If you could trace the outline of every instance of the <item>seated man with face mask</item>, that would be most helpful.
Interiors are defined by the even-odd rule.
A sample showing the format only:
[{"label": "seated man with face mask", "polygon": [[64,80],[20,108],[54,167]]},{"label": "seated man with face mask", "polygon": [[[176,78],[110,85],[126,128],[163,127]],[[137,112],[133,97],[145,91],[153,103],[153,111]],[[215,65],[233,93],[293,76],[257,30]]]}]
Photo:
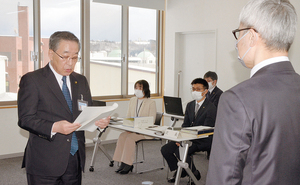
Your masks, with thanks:
[{"label": "seated man with face mask", "polygon": [[[185,115],[184,120],[182,127],[202,126],[209,126],[214,127],[215,123],[216,115],[216,108],[213,103],[206,99],[206,94],[208,91],[208,85],[207,81],[201,78],[196,78],[191,82],[192,88],[192,96],[194,100],[188,103],[186,107]],[[174,171],[173,177],[168,179],[168,182],[175,182],[176,175],[178,166],[177,165],[178,159],[180,159],[179,154],[179,148],[180,144],[172,141],[165,145],[161,148],[161,152],[163,156],[167,162],[171,171]],[[212,135],[207,138],[199,139],[192,140],[192,145],[189,147],[188,154],[186,161],[190,167],[191,163],[191,157],[195,152],[204,151],[210,151],[211,146],[212,142]],[[194,165],[192,165],[191,170],[199,181],[201,177],[200,172],[196,169]],[[183,170],[181,177],[185,177],[187,173]]]}]

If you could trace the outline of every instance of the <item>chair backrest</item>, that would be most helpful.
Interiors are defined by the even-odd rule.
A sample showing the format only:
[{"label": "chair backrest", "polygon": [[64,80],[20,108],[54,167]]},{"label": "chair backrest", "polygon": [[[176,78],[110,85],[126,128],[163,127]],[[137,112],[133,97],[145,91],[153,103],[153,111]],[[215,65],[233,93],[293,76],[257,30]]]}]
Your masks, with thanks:
[{"label": "chair backrest", "polygon": [[159,125],[160,126],[161,121],[163,114],[162,112],[157,112],[156,115],[156,117],[154,125]]}]

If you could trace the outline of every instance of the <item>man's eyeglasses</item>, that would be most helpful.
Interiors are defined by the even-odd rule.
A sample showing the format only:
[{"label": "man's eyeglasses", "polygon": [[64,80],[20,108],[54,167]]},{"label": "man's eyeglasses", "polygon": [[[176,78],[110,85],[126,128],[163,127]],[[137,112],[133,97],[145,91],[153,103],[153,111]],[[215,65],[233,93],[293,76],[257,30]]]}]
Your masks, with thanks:
[{"label": "man's eyeglasses", "polygon": [[240,32],[241,31],[253,29],[256,33],[257,31],[253,28],[244,28],[242,29],[236,29],[232,31],[233,34],[236,39],[237,40],[238,40]]},{"label": "man's eyeglasses", "polygon": [[203,88],[192,88],[189,90],[193,91],[197,91],[200,92],[202,90],[206,90]]},{"label": "man's eyeglasses", "polygon": [[62,56],[58,54],[58,53],[53,50],[53,52],[65,62],[68,60],[70,60],[72,62],[77,62],[80,58],[81,57],[77,56],[71,58],[71,57]]}]

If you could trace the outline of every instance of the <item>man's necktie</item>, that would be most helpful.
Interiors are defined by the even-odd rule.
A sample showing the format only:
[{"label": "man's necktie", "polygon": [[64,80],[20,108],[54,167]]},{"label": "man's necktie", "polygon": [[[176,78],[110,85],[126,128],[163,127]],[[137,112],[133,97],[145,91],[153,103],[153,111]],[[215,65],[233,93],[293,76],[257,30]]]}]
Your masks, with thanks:
[{"label": "man's necktie", "polygon": [[206,98],[209,99],[211,94],[210,95],[210,91],[208,91],[206,95]]},{"label": "man's necktie", "polygon": [[[63,76],[62,81],[63,81],[62,90],[64,96],[66,100],[68,105],[71,112],[72,114],[72,102],[69,90],[66,83],[66,76]],[[75,154],[78,149],[78,143],[75,132],[74,131],[72,135],[71,148],[70,152],[73,156]]]},{"label": "man's necktie", "polygon": [[196,102],[195,115],[196,118],[198,111],[200,107],[201,106],[197,103]]}]

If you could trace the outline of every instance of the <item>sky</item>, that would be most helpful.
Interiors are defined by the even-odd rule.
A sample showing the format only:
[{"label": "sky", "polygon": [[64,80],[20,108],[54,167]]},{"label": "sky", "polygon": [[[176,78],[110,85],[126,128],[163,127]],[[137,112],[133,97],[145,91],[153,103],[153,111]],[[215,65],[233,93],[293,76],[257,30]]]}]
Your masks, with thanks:
[{"label": "sky", "polygon": [[[47,38],[54,32],[60,30],[67,30],[72,32],[80,38],[80,13],[79,0],[41,0],[41,31],[42,37]],[[91,2],[91,8],[90,12],[91,22],[91,40],[107,40],[120,42],[121,38],[121,6]],[[130,12],[129,17],[129,40],[139,40],[137,39],[145,40],[156,39],[155,34],[156,26],[155,22],[156,18],[156,14],[155,10],[152,10],[140,8],[135,8],[131,7],[129,11]],[[29,6],[29,21],[30,26],[29,30],[32,37],[33,33],[33,13],[32,6],[33,8],[32,0],[0,0],[0,25],[1,23],[0,35],[17,35],[18,26],[17,19],[17,10],[18,2],[20,6]]]}]

